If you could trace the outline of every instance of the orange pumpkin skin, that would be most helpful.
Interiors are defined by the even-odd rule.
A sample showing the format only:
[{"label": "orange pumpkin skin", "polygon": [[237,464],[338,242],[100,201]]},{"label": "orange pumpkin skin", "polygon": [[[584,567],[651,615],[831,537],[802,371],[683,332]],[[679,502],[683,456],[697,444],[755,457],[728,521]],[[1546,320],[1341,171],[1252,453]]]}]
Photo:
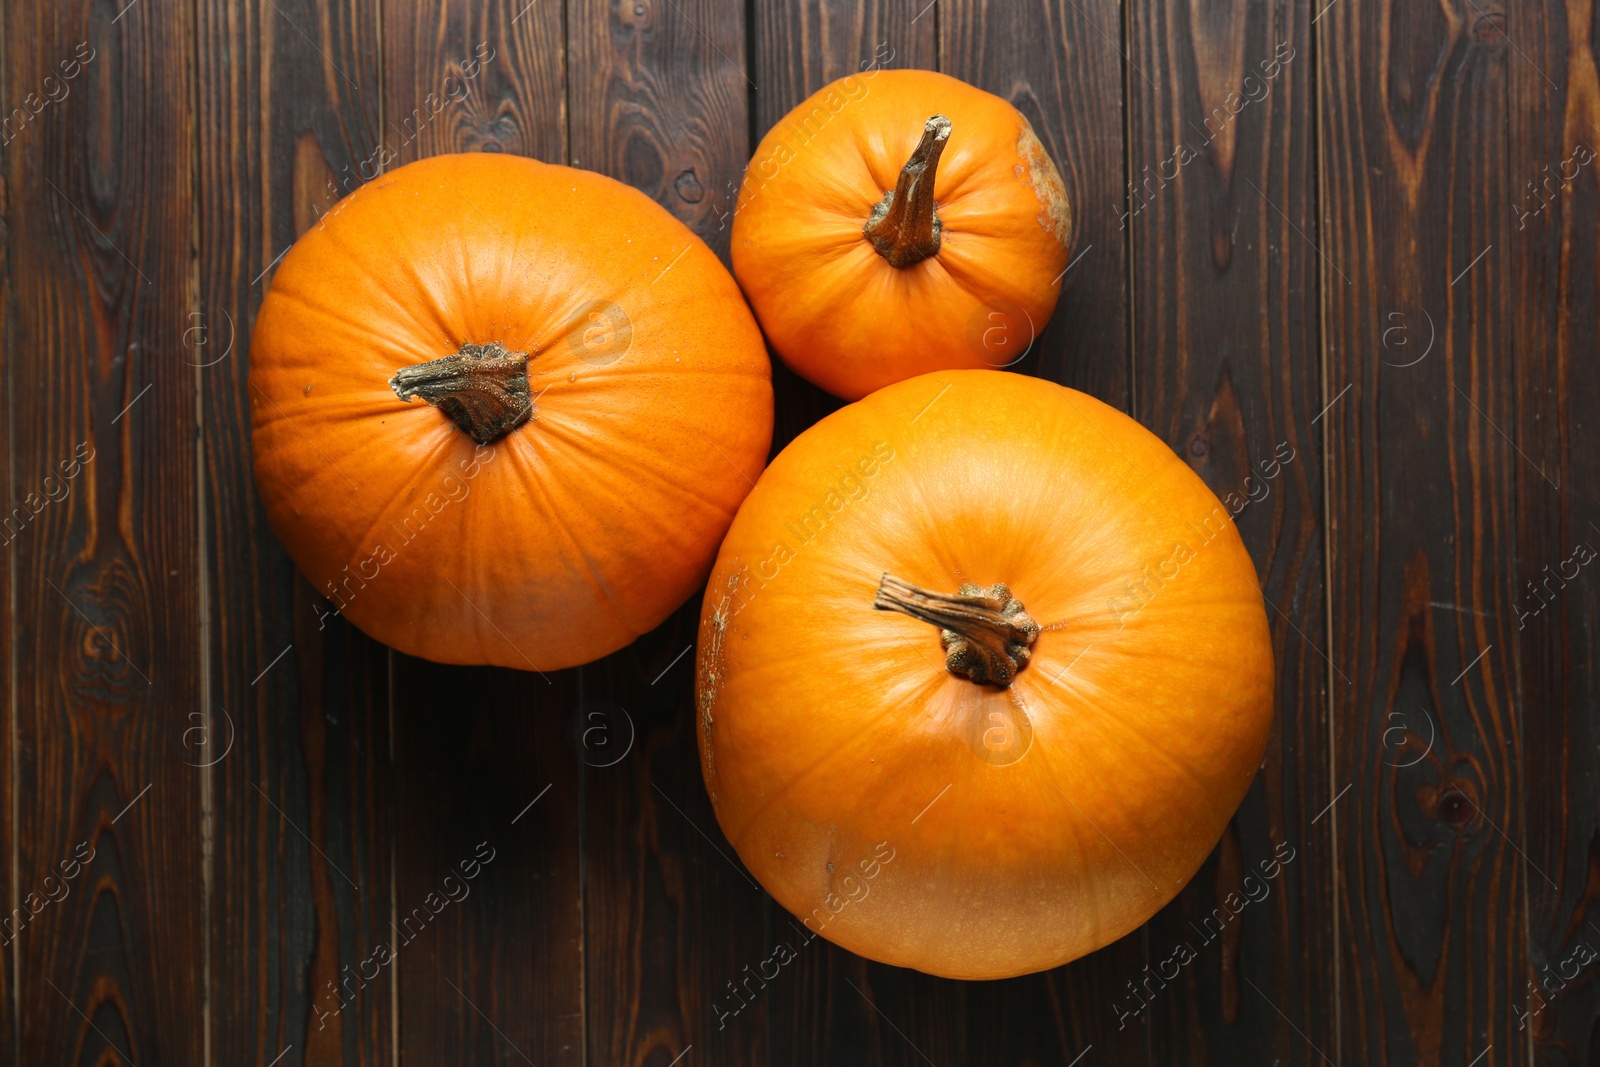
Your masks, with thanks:
[{"label": "orange pumpkin skin", "polygon": [[[994,979],[1055,967],[1136,929],[1179,891],[1218,840],[1257,770],[1270,732],[1274,670],[1271,640],[1253,565],[1227,513],[1197,475],[1133,419],[1087,396],[1038,379],[997,371],[940,371],[888,387],[820,421],[777,456],[742,506],[713,568],[702,612],[697,672],[699,740],[705,781],[723,832],[760,883],[811,930],[864,957],[956,979]],[[935,626],[873,605],[883,572],[937,592],[1003,581],[1042,629],[1008,689],[951,674]]]},{"label": "orange pumpkin skin", "polygon": [[[837,396],[853,400],[895,381],[938,369],[1001,367],[1020,359],[1055,307],[1071,241],[1071,212],[1059,174],[1026,119],[1009,102],[946,75],[918,70],[884,70],[837,80],[801,104],[765,136],[745,172],[731,233],[733,268],[773,348],[795,372]],[[905,267],[892,266],[863,231],[875,207],[892,191],[935,114],[949,118],[948,139],[937,158],[933,194],[942,231],[937,253]]]},{"label": "orange pumpkin skin", "polygon": [[[385,174],[354,192],[300,238],[277,269],[253,334],[250,371],[255,469],[261,498],[274,530],[319,594],[365,633],[403,652],[437,661],[548,670],[592,661],[656,626],[702,583],[726,527],[767,457],[772,425],[770,367],[758,329],[727,270],[698,238],[645,195],[598,174],[500,154],[431,157]],[[433,402],[400,399],[390,379],[425,372],[464,344],[529,353],[519,402],[533,407],[531,420],[481,447]]]}]

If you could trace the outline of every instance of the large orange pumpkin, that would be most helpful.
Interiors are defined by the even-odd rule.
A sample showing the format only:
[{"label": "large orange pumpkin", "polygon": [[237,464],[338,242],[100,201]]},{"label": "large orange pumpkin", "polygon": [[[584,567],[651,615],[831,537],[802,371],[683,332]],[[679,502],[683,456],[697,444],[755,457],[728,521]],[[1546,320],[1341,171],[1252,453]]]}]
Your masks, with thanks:
[{"label": "large orange pumpkin", "polygon": [[700,239],[644,195],[601,175],[502,154],[433,157],[389,172],[349,195],[293,246],[274,276],[253,335],[250,373],[256,477],[272,528],[330,607],[382,642],[429,660],[546,670],[584,663],[619,648],[659,623],[703,581],[721,537],[766,459],[772,426],[770,367],[758,329],[731,277]]},{"label": "large orange pumpkin", "polygon": [[1070,208],[1059,174],[1025,117],[1005,100],[945,75],[927,71],[893,70],[847,76],[821,89],[777,124],[763,139],[745,174],[735,212],[732,240],[733,268],[776,352],[799,374],[838,396],[853,400],[889,383],[936,369],[1003,367],[1022,357],[1055,308],[1071,240]]},{"label": "large orange pumpkin", "polygon": [[992,979],[1058,966],[1132,931],[1178,892],[1219,838],[1261,761],[1271,722],[1274,659],[1255,570],[1228,513],[1196,474],[1135,420],[1079,392],[1005,371],[933,372],[886,388],[823,419],[778,455],[742,506],[713,569],[703,608],[697,669],[699,738],[704,776],[720,825],[754,876],[812,931],[870,959],[960,979]]}]

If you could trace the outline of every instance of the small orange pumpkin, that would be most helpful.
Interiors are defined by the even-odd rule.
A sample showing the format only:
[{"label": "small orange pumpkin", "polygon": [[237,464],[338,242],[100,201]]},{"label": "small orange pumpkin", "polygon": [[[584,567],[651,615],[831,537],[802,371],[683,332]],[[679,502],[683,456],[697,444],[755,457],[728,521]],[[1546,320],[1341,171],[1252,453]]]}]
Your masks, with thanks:
[{"label": "small orange pumpkin", "polygon": [[736,207],[732,237],[732,265],[773,348],[797,373],[839,397],[855,399],[895,381],[937,369],[1003,367],[1021,358],[1056,306],[1071,239],[1071,211],[1059,174],[1025,117],[1005,100],[943,74],[916,70],[886,70],[841,78],[806,100],[767,133],[747,169]]},{"label": "small orange pumpkin", "polygon": [[495,153],[428,158],[385,174],[345,198],[295,244],[276,272],[253,333],[250,374],[256,478],[266,514],[295,562],[332,606],[373,637],[404,652],[438,661],[548,670],[592,661],[656,626],[697,588],[736,509],[767,457],[772,426],[770,367],[758,329],[729,273],[698,237],[643,194],[598,174]]},{"label": "small orange pumpkin", "polygon": [[713,569],[702,612],[697,670],[699,739],[704,777],[721,827],[753,875],[811,930],[864,957],[952,978],[989,980],[1058,966],[1136,929],[1179,891],[1216,843],[1256,772],[1271,728],[1273,649],[1254,568],[1227,510],[1173,451],[1129,417],[1083,394],[1026,376],[989,370],[927,374],[886,388],[821,420],[777,456],[739,510]]}]

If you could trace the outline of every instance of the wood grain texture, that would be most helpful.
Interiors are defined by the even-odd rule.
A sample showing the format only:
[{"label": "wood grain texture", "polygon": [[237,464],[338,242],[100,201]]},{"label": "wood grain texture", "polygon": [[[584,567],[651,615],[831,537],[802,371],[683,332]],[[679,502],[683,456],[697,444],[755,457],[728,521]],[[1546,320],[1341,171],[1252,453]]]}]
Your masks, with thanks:
[{"label": "wood grain texture", "polygon": [[608,0],[604,3],[572,5],[568,12],[568,95],[571,165],[613,176],[643,191],[686,223],[727,262],[730,230],[722,223],[727,201],[719,194],[739,179],[749,155],[749,93],[759,91],[745,70],[745,8],[739,0]]},{"label": "wood grain texture", "polygon": [[[771,942],[787,944],[796,957],[766,989],[772,1063],[796,1066],[921,1061],[920,1055],[932,1055],[935,1062],[961,1062],[953,1028],[962,1022],[955,985],[911,973],[895,976],[812,934],[782,907],[771,901]],[[755,80],[762,88],[755,95],[755,139],[763,136],[805,98],[837,78],[854,75],[863,79],[871,93],[871,77],[879,69],[937,69],[937,18],[924,1],[797,3],[792,0],[760,0],[752,6]],[[774,355],[774,388],[777,405],[774,454],[814,423],[844,404],[790,372]],[[909,994],[918,1003],[910,1015],[900,1011]],[[896,1033],[896,1027],[917,1029],[916,1039]],[[891,1001],[882,1015],[878,1003],[888,993]],[[736,184],[729,187],[730,207]]]},{"label": "wood grain texture", "polygon": [[[662,1067],[690,1047],[697,1064],[761,1065],[768,1061],[764,998],[722,1024],[714,1007],[729,996],[726,985],[770,955],[765,896],[742,869],[719,830],[701,780],[694,722],[692,655],[672,662],[693,641],[700,599],[697,595],[660,627],[624,650],[582,670],[581,699],[607,701],[621,708],[637,731],[633,751],[623,762],[585,777],[586,984],[590,1062]],[[738,179],[749,155],[749,94],[756,88],[745,66],[746,10],[738,0],[611,0],[569,7],[568,90],[572,165],[603,172],[647,193],[681,219],[727,261],[729,231],[718,229],[719,191]]]},{"label": "wood grain texture", "polygon": [[[808,4],[787,0],[754,0],[751,6],[754,78],[761,88],[754,93],[754,132],[759,139],[800,102],[832,81],[854,74],[864,78],[878,69],[938,69],[937,16],[925,0],[839,0]],[[731,206],[737,183],[724,189]]]},{"label": "wood grain texture", "polygon": [[[1074,245],[1056,311],[1028,354],[1010,370],[1033,374],[1079,389],[1121,409],[1131,411],[1132,391],[1128,355],[1128,233],[1121,220],[1126,207],[1123,55],[1127,49],[1119,6],[1104,0],[1031,0],[1025,3],[943,0],[937,6],[941,70],[1008,99],[1028,118],[1062,175],[1073,209]],[[1111,1009],[1111,999],[1124,982],[1138,979],[1146,959],[1146,937],[1142,929],[1086,958],[1045,975],[968,986],[965,991],[966,1062],[1067,1064],[1086,1054],[1084,1062],[1145,1063],[1148,1035],[1134,1024],[1121,1022]]]},{"label": "wood grain texture", "polygon": [[[398,818],[406,830],[397,843],[395,883],[401,1058],[416,1063],[533,1062],[542,1065],[581,1065],[584,1057],[582,892],[580,878],[580,764],[565,738],[576,711],[573,672],[534,673],[444,666],[394,654],[394,720]],[[384,4],[384,168],[431,155],[472,151],[509,152],[558,163],[566,157],[562,5],[551,0],[437,4],[409,2]]]},{"label": "wood grain texture", "polygon": [[381,1064],[392,1058],[392,974],[358,980],[373,942],[388,935],[393,835],[386,651],[339,618],[334,605],[298,575],[268,527],[255,492],[249,438],[249,336],[279,256],[343,194],[337,176],[354,172],[377,150],[378,25],[368,5],[282,0],[243,5],[204,0],[196,5],[198,290],[173,367],[196,377],[202,402],[204,482],[201,513],[207,552],[209,691],[184,732],[184,757],[208,789],[210,1054],[217,1063]]},{"label": "wood grain texture", "polygon": [[1077,388],[1126,411],[1129,407],[1127,232],[1121,227],[1127,199],[1125,180],[1123,35],[1119,5],[1108,0],[941,0],[927,17],[938,16],[940,70],[1008,99],[1029,120],[1061,174],[1073,211],[1073,248],[1057,308],[1028,354],[1011,368]]},{"label": "wood grain texture", "polygon": [[1517,392],[1515,439],[1522,456],[1513,467],[1517,483],[1517,567],[1513,573],[1510,609],[1521,666],[1529,945],[1527,958],[1511,989],[1516,1039],[1531,1039],[1533,1063],[1571,1065],[1600,1063],[1600,830],[1600,684],[1594,669],[1600,657],[1600,587],[1593,562],[1600,550],[1600,511],[1592,488],[1600,474],[1600,431],[1593,414],[1600,409],[1600,292],[1600,87],[1595,74],[1595,10],[1588,4],[1551,2],[1508,9],[1504,35],[1520,47],[1506,61],[1510,89],[1507,212],[1511,220],[1507,251]]},{"label": "wood grain texture", "polygon": [[[924,0],[833,0],[822,3],[787,0],[751,0],[752,80],[762,88],[753,92],[751,149],[795,106],[828,83],[851,74],[864,78],[879,69],[937,69],[936,18]],[[844,404],[794,373],[773,353],[775,408],[773,456],[806,429]],[[741,172],[717,191],[720,206],[713,212],[719,235],[731,229]]]},{"label": "wood grain texture", "polygon": [[[771,1065],[1600,1064],[1600,586],[1599,430],[1600,390],[1600,15],[1588,0],[1163,4],[1160,0],[490,0],[105,0],[65,6],[21,0],[0,11],[0,306],[4,367],[6,710],[0,732],[0,829],[10,926],[0,914],[0,1064],[340,1064]],[[443,151],[506,151],[598,170],[645,190],[727,257],[735,193],[755,141],[810,92],[865,65],[941,69],[1015,102],[1059,165],[1074,206],[1076,244],[1058,310],[1017,370],[1072,385],[1131,412],[1179,452],[1237,512],[1268,599],[1278,665],[1278,719],[1261,774],[1210,860],[1171,906],[1123,941],[1057,971],[995,983],[956,983],[868,962],[811,935],[752,882],[718,828],[700,776],[691,697],[698,596],[637,643],[589,667],[550,674],[441,666],[391,653],[346,624],[286,559],[255,500],[249,436],[248,337],[278,256],[340,198],[387,169]],[[775,451],[841,404],[777,365]],[[1215,940],[1199,927],[1281,845],[1296,851]],[[1134,993],[1182,941],[1198,956],[1136,1013]],[[797,952],[775,980],[756,977],[780,941]]]},{"label": "wood grain texture", "polygon": [[501,0],[488,4],[462,2],[426,3],[407,0],[384,5],[384,158],[386,168],[442,153],[476,151],[507,152],[550,162],[566,161],[565,80],[562,4],[554,0]]},{"label": "wood grain texture", "polygon": [[571,671],[548,676],[490,668],[448,667],[395,655],[397,816],[406,830],[396,848],[396,921],[388,939],[397,954],[400,979],[401,1057],[411,1063],[533,1062],[542,1066],[584,1063],[582,907],[579,874],[579,762],[564,740],[575,706]]},{"label": "wood grain texture", "polygon": [[172,354],[181,350],[191,295],[191,13],[184,7],[124,11],[101,3],[61,9],[35,5],[5,7],[7,96],[30,110],[60,82],[62,61],[83,59],[65,97],[42,107],[6,150],[9,262],[24,252],[29,269],[11,271],[10,384],[14,602],[11,686],[17,749],[15,886],[22,902],[67,893],[32,916],[16,937],[18,1054],[37,1064],[201,1062],[204,1054],[204,887],[201,868],[201,778],[180,760],[187,712],[202,707],[197,509],[195,378]]},{"label": "wood grain texture", "polygon": [[746,872],[719,827],[702,782],[695,737],[692,652],[673,662],[694,641],[699,613],[698,595],[662,626],[623,651],[581,670],[580,707],[586,716],[596,710],[634,736],[631,753],[613,766],[586,768],[584,786],[585,975],[589,1062],[664,1067],[691,1046],[695,1063],[760,1066],[769,1062],[768,1021],[776,981],[767,988],[754,975],[782,935],[768,917],[769,898]]},{"label": "wood grain texture", "polygon": [[1390,7],[1365,0],[1341,0],[1318,23],[1325,382],[1332,665],[1336,788],[1353,783],[1336,808],[1340,1043],[1327,1054],[1344,1063],[1468,1064],[1491,1046],[1494,1063],[1527,1063],[1529,1048],[1512,1015],[1526,966],[1522,743],[1514,686],[1515,624],[1509,598],[1515,567],[1516,485],[1528,472],[1506,434],[1514,425],[1507,160],[1507,65],[1516,59],[1501,30],[1504,17],[1480,6]]},{"label": "wood grain texture", "polygon": [[1151,1033],[1153,1063],[1311,1062],[1335,1048],[1334,975],[1317,963],[1333,955],[1332,835],[1311,821],[1330,798],[1320,442],[1311,421],[1323,406],[1319,368],[1308,356],[1318,349],[1316,224],[1309,17],[1302,7],[1237,3],[1196,7],[1144,1],[1130,6],[1128,98],[1132,137],[1127,223],[1132,235],[1134,413],[1188,462],[1216,493],[1256,561],[1277,662],[1277,716],[1261,774],[1209,861],[1149,927],[1149,968],[1109,992],[1119,1021],[1127,1013]]},{"label": "wood grain texture", "polygon": [[[17,729],[17,709],[14,694],[15,664],[12,658],[17,621],[14,616],[14,560],[11,548],[13,534],[0,526],[0,539],[5,549],[5,566],[0,569],[0,594],[7,609],[0,612],[0,663],[6,689],[0,722],[0,847],[9,858],[2,863],[7,885],[0,894],[0,1013],[0,1056],[21,1060],[15,990],[17,951],[15,943],[26,899],[16,891],[17,877],[14,857],[16,841],[15,778],[19,756],[14,743]],[[0,194],[0,362],[0,387],[5,390],[0,415],[5,430],[0,435],[0,453],[5,472],[5,513],[18,504],[13,458],[14,420],[13,339],[9,198]],[[21,150],[17,140],[26,131],[5,124],[5,119],[14,119],[17,102],[14,89],[5,73],[12,66],[8,48],[11,28],[6,17],[0,12],[0,116],[0,192],[9,187],[11,157]]]}]

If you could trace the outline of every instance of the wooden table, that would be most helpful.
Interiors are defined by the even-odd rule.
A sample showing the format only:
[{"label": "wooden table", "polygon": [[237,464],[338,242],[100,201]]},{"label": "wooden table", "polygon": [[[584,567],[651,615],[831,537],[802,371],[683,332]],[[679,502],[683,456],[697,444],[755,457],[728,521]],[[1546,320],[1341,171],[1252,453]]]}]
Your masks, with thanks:
[{"label": "wooden table", "polygon": [[[1160,0],[478,0],[13,0],[4,6],[5,454],[13,519],[4,527],[7,690],[0,828],[12,917],[0,980],[0,1064],[448,1064],[624,1065],[1591,1064],[1599,1062],[1600,828],[1596,568],[1568,562],[1600,543],[1596,272],[1600,234],[1599,126],[1593,3],[1393,0],[1181,4]],[[720,1022],[712,1003],[789,932],[789,919],[736,865],[703,793],[690,716],[695,601],[629,649],[556,676],[439,666],[391,653],[320,609],[265,525],[251,482],[246,377],[249,333],[276,261],[300,233],[383,162],[465,150],[514,152],[605,172],[645,190],[726,255],[734,189],[757,138],[812,89],[872,62],[943,70],[1009,98],[1029,117],[1063,171],[1080,226],[1059,310],[1019,370],[1069,384],[1132,412],[1218,491],[1256,496],[1237,522],[1260,569],[1279,665],[1277,726],[1255,785],[1211,859],[1182,895],[1141,930],[1071,967],[1007,982],[965,985],[868,963],[818,940],[739,1014]],[[1295,858],[1214,942],[1195,932],[1259,862],[1286,847]],[[837,404],[779,367],[776,449]],[[476,54],[483,61],[463,101],[429,104]],[[1153,978],[1187,939],[1199,950],[1170,980]],[[478,875],[453,892],[444,879],[473,860]],[[1271,479],[1259,470],[1281,447],[1294,455]]]}]

